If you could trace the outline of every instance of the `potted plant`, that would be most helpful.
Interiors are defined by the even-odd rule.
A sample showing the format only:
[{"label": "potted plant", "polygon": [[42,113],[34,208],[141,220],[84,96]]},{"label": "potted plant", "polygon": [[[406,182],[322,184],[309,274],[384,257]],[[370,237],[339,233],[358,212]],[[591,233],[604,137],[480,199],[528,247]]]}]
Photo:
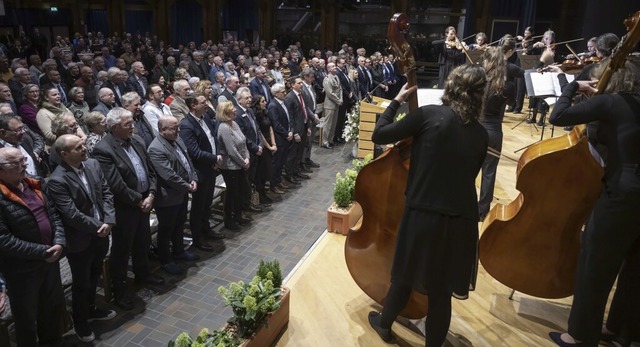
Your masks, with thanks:
[{"label": "potted plant", "polygon": [[203,328],[194,340],[185,332],[180,334],[175,341],[170,341],[169,347],[216,347],[225,346],[232,347],[239,346],[243,347],[270,346],[277,340],[289,322],[289,289],[282,287],[282,276],[279,264],[276,260],[271,262],[261,261],[256,275],[248,284],[242,281],[231,283],[228,287],[220,286],[218,291],[227,305],[231,307],[234,315],[222,329],[212,332]]},{"label": "potted plant", "polygon": [[330,232],[336,232],[344,235],[348,234],[350,228],[359,220],[362,215],[362,210],[358,204],[354,203],[355,195],[355,184],[357,176],[361,169],[372,160],[372,155],[368,155],[362,160],[356,159],[352,161],[352,168],[345,170],[345,175],[338,173],[336,175],[336,182],[334,188],[334,203],[328,208],[328,221],[327,230]]}]

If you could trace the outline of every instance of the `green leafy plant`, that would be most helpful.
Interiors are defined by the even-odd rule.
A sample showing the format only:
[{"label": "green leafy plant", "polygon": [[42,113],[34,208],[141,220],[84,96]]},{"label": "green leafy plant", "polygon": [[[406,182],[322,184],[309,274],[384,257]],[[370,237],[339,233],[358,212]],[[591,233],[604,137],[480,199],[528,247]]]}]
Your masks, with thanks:
[{"label": "green leafy plant", "polygon": [[257,271],[257,275],[262,278],[267,278],[268,273],[271,272],[273,277],[272,281],[275,288],[276,287],[281,287],[283,278],[282,275],[279,262],[276,258],[275,260],[269,261],[261,260]]},{"label": "green leafy plant", "polygon": [[170,341],[167,347],[230,347],[239,345],[241,341],[231,330],[213,331],[211,334],[207,328],[203,328],[195,339],[193,339],[185,332],[181,333],[176,339],[175,341]]},{"label": "green leafy plant", "polygon": [[369,154],[363,160],[356,159],[352,161],[352,169],[345,169],[345,174],[344,176],[339,173],[336,174],[336,182],[334,188],[334,201],[339,208],[347,208],[355,200],[355,185],[357,177],[362,168],[373,160],[373,156]]},{"label": "green leafy plant", "polygon": [[231,307],[234,316],[228,320],[228,324],[224,329],[211,332],[206,328],[201,330],[197,337],[191,338],[187,332],[180,333],[175,341],[168,342],[168,347],[234,347],[240,345],[243,339],[251,337],[261,325],[266,324],[267,317],[280,307],[282,276],[280,265],[276,259],[272,261],[261,261],[256,275],[248,284],[241,281],[230,283],[228,287],[220,286],[218,290],[226,305]]},{"label": "green leafy plant", "polygon": [[262,278],[256,275],[251,282],[247,283],[240,281],[232,283],[227,287],[220,286],[218,290],[224,300],[226,305],[231,307],[234,315],[228,322],[236,328],[238,337],[249,338],[265,321],[267,315],[277,309],[280,305],[281,289],[273,286],[273,273],[268,272],[266,278]]}]

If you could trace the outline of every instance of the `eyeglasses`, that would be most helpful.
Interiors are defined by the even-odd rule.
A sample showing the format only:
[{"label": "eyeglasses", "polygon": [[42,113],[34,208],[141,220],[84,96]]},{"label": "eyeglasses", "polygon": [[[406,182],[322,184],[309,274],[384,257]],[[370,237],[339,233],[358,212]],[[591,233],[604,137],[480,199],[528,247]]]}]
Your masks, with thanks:
[{"label": "eyeglasses", "polygon": [[76,123],[75,125],[69,126],[66,127],[73,133],[76,133],[79,127]]},{"label": "eyeglasses", "polygon": [[9,131],[15,133],[25,133],[27,129],[26,126],[22,126],[15,129],[6,129],[4,130]]},{"label": "eyeglasses", "polygon": [[22,157],[22,159],[19,159],[14,161],[4,162],[0,162],[1,165],[16,165],[23,164],[27,163],[28,159],[27,157]]}]

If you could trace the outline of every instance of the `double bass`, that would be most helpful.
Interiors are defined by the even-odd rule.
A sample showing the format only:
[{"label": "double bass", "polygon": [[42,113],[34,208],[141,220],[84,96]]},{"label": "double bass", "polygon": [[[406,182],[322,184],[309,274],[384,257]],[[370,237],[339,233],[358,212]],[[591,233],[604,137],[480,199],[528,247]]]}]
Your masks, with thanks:
[{"label": "double bass", "polygon": [[[518,163],[516,187],[520,192],[516,199],[507,205],[499,204],[494,206],[484,221],[479,246],[479,256],[483,266],[495,279],[514,290],[537,297],[546,298],[561,298],[573,295],[582,227],[587,219],[600,193],[603,169],[589,151],[588,140],[583,125],[576,127],[564,136],[544,140],[528,148],[522,155]],[[627,55],[640,40],[640,10],[624,22],[628,32],[615,49],[609,64],[600,79],[597,88],[599,92],[603,92],[612,73],[623,65]]]},{"label": "double bass", "polygon": [[[390,276],[398,228],[405,208],[405,195],[411,151],[411,139],[406,139],[397,143],[361,170],[357,178],[355,188],[355,201],[362,207],[363,215],[361,219],[351,230],[346,239],[345,250],[346,264],[351,275],[360,288],[371,298],[382,305],[390,285]],[[415,62],[411,48],[404,35],[409,26],[409,17],[405,14],[397,13],[391,19],[388,28],[388,39],[394,50],[398,67],[406,74],[409,86],[416,85]],[[422,318],[426,315],[427,297],[414,291],[411,295],[408,303],[400,315],[412,319]],[[410,110],[417,109],[417,93],[413,93],[408,100]]]}]

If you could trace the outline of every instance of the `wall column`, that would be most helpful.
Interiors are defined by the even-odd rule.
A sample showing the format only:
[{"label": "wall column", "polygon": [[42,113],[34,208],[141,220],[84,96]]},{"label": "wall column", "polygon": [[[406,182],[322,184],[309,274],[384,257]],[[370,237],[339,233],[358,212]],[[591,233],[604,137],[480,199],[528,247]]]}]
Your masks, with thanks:
[{"label": "wall column", "polygon": [[339,4],[333,1],[327,1],[322,3],[321,2],[320,11],[321,26],[320,41],[320,47],[323,48],[327,47],[331,50],[337,49],[338,29],[338,15],[337,8]]},{"label": "wall column", "polygon": [[257,5],[259,9],[259,18],[258,16],[260,40],[264,40],[267,45],[275,38],[276,30],[276,7],[277,5],[274,0],[262,0],[264,1],[257,0]]},{"label": "wall column", "polygon": [[105,2],[106,8],[108,14],[109,26],[111,36],[114,32],[120,33],[120,37],[124,37],[125,26],[124,23],[124,15],[125,11],[124,0],[115,0],[111,1]]}]

